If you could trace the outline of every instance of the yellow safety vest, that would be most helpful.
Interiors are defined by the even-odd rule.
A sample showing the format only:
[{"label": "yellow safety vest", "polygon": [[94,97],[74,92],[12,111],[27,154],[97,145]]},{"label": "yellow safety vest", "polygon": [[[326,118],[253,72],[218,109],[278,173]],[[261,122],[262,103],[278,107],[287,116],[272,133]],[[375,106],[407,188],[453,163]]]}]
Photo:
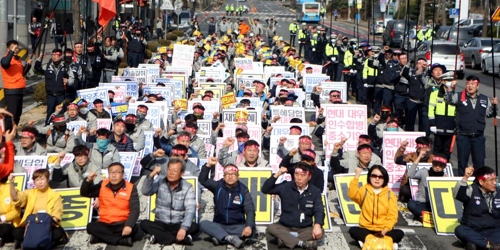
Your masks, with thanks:
[{"label": "yellow safety vest", "polygon": [[455,115],[455,109],[456,109],[455,105],[450,105],[445,102],[443,97],[438,97],[439,89],[432,91],[429,98],[429,105],[431,106],[435,106],[435,109],[429,108],[428,111],[428,116],[429,118],[433,118],[436,116],[447,116],[454,117]]},{"label": "yellow safety vest", "polygon": [[347,50],[344,55],[344,67],[348,67],[353,65],[353,53],[352,55],[351,51]]},{"label": "yellow safety vest", "polygon": [[233,11],[234,11],[234,7],[235,6],[231,5],[230,10]]},{"label": "yellow safety vest", "polygon": [[330,43],[328,43],[325,48],[325,55],[328,56],[333,56],[334,54],[334,49],[335,51],[334,47],[331,46]]},{"label": "yellow safety vest", "polygon": [[312,46],[315,46],[317,44],[317,40],[318,34],[313,34],[310,40]]},{"label": "yellow safety vest", "polygon": [[290,23],[289,27],[289,31],[292,32],[296,33],[296,32],[298,29],[298,25],[294,23]]},{"label": "yellow safety vest", "polygon": [[302,28],[299,32],[299,34],[298,38],[301,39],[305,39],[306,38],[306,34],[303,30]]},{"label": "yellow safety vest", "polygon": [[363,79],[367,79],[370,76],[377,76],[377,69],[368,66],[368,62],[369,58],[367,58],[364,63],[363,74]]},{"label": "yellow safety vest", "polygon": [[323,6],[320,11],[321,14],[324,14],[326,10],[325,9]]},{"label": "yellow safety vest", "polygon": [[230,9],[229,5],[226,5],[225,8],[226,11],[229,11],[229,7]]}]

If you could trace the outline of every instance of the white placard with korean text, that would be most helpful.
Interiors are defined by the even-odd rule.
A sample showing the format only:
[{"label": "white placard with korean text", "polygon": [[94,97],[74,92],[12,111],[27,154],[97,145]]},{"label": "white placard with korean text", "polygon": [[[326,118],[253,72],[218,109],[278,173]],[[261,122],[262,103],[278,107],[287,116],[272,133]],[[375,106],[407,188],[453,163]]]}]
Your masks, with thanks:
[{"label": "white placard with korean text", "polygon": [[172,57],[172,65],[175,65],[175,67],[185,67],[190,69],[190,73],[193,63],[193,57],[195,49],[195,46],[190,45],[174,44],[174,49]]},{"label": "white placard with korean text", "polygon": [[119,152],[120,157],[120,161],[124,166],[125,167],[124,174],[125,174],[124,177],[125,180],[130,181],[135,164],[136,166],[137,152]]},{"label": "white placard with korean text", "polygon": [[306,93],[311,93],[314,86],[316,86],[322,82],[323,82],[330,79],[330,77],[326,75],[318,74],[307,74],[303,75],[303,85],[306,91]]},{"label": "white placard with korean text", "polygon": [[127,91],[128,87],[126,83],[123,83],[113,82],[111,83],[99,83],[99,87],[101,87],[105,88],[109,91],[113,91],[115,94],[113,98],[113,102],[118,103],[122,103],[126,102]]},{"label": "white placard with korean text", "polygon": [[222,110],[222,123],[227,124],[236,123],[236,112],[241,110],[245,110],[248,114],[247,121],[247,125],[253,124],[257,125],[261,125],[262,114],[260,110],[255,110],[235,109],[226,109]]},{"label": "white placard with korean text", "polygon": [[272,126],[273,129],[272,130],[271,135],[287,136],[290,135],[290,127],[293,126],[297,126],[301,128],[302,130],[301,136],[302,135],[309,135],[309,124],[307,123],[300,123],[302,124],[296,123],[273,123]]},{"label": "white placard with korean text", "polygon": [[[273,135],[270,139],[270,152],[269,163],[270,165],[273,169],[273,173],[277,172],[278,171],[280,166],[278,165],[281,163],[282,159],[279,155],[278,157],[278,151],[279,141],[282,136],[280,135]],[[285,149],[289,151],[294,148],[298,149],[299,143],[299,137],[302,135],[288,135],[286,136],[287,140],[284,144]]]},{"label": "white placard with korean text", "polygon": [[406,165],[397,165],[394,161],[394,157],[400,146],[403,141],[408,141],[407,149],[404,154],[415,151],[416,146],[415,139],[421,136],[425,136],[425,132],[389,132],[383,131],[383,143],[382,147],[383,151],[383,158],[382,160],[384,168],[386,169],[389,175],[389,181],[388,186],[391,190],[397,194],[399,193],[401,181],[406,170]]},{"label": "white placard with korean text", "polygon": [[161,118],[162,120],[161,114],[162,108],[162,104],[156,103],[146,103],[136,102],[134,103],[129,103],[128,110],[128,114],[136,114],[137,107],[142,104],[148,107],[148,109],[146,117],[147,120],[152,123],[154,129],[155,128],[160,128],[161,126]]},{"label": "white placard with korean text", "polygon": [[252,58],[235,58],[234,61],[234,65],[236,69],[240,68],[245,71],[254,71],[253,62]]},{"label": "white placard with korean text", "polygon": [[147,84],[147,69],[143,68],[124,68],[123,71],[123,76],[133,76],[135,77],[137,82],[145,84]]},{"label": "white placard with korean text", "polygon": [[158,64],[140,64],[139,63],[138,68],[146,68],[147,70],[146,80],[146,84],[150,85],[151,84],[156,84],[156,79],[160,77],[160,68]]},{"label": "white placard with korean text", "polygon": [[112,123],[112,119],[110,118],[100,118],[96,119],[97,124],[96,129],[104,128],[110,130],[111,128]]},{"label": "white placard with korean text", "polygon": [[176,99],[182,99],[184,93],[183,84],[182,80],[180,80],[172,78],[159,78],[155,80],[157,80],[157,83],[162,83],[166,86],[173,86],[173,98]]},{"label": "white placard with korean text", "polygon": [[93,103],[96,99],[101,99],[103,102],[103,106],[106,107],[110,104],[109,99],[108,92],[107,88],[99,87],[95,88],[93,88],[77,90],[77,94],[80,98],[84,99],[88,102],[88,106],[89,110],[94,108]]},{"label": "white placard with korean text", "polygon": [[30,155],[32,156],[14,156],[14,158],[15,162],[21,166],[26,170],[28,182],[27,181],[26,188],[29,189],[34,188],[35,186],[32,177],[33,172],[39,169],[43,169],[47,168],[48,162],[48,156],[36,156]]},{"label": "white placard with korean text", "polygon": [[347,89],[347,83],[345,82],[321,82],[321,86],[322,90],[320,94],[320,100],[329,100],[329,95],[330,91],[335,90],[339,91],[341,95],[342,102],[346,104],[348,96]]},{"label": "white placard with korean text", "polygon": [[[410,178],[408,179],[409,183],[411,192],[412,200],[416,200],[417,195],[419,191],[418,188],[419,180]],[[445,173],[444,177],[454,177],[452,166],[449,162],[445,168],[443,172]],[[421,169],[422,168],[424,168],[428,170],[432,167],[432,163],[419,163],[417,166],[417,171]],[[407,168],[408,172],[411,167],[412,167],[413,163],[407,163]],[[425,183],[426,188],[427,190],[427,183]]]},{"label": "white placard with korean text", "polygon": [[280,116],[280,118],[277,123],[289,123],[291,119],[296,118],[297,118],[301,119],[304,123],[305,119],[305,112],[304,108],[300,107],[296,107],[278,106],[274,105],[270,106],[271,113],[271,117]]}]

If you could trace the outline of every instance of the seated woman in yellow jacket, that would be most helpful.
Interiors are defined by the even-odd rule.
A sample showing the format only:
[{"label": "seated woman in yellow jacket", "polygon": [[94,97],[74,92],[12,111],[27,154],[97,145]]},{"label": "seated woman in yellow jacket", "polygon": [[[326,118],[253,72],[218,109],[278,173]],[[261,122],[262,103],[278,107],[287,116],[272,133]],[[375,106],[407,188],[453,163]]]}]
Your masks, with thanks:
[{"label": "seated woman in yellow jacket", "polygon": [[61,195],[53,190],[49,186],[49,178],[50,172],[46,169],[40,169],[33,172],[32,178],[36,188],[26,190],[22,192],[16,190],[13,181],[13,176],[9,177],[10,184],[10,191],[12,200],[19,208],[25,208],[23,216],[20,222],[20,226],[14,229],[13,233],[16,243],[22,241],[24,237],[25,226],[27,217],[32,214],[36,214],[42,212],[49,214],[53,219],[52,237],[54,245],[67,242],[67,236],[64,230],[61,226],[61,222],[63,213],[63,204]]},{"label": "seated woman in yellow jacket", "polygon": [[10,242],[14,240],[13,235],[13,231],[15,227],[18,227],[21,220],[20,216],[21,212],[21,209],[15,205],[11,198],[10,191],[10,185],[6,184],[8,177],[0,179],[0,248],[2,248],[5,242]]},{"label": "seated woman in yellow jacket", "polygon": [[398,244],[404,236],[404,231],[397,229],[393,229],[398,219],[398,211],[397,198],[395,194],[388,189],[387,185],[389,180],[389,176],[386,169],[378,164],[369,169],[367,177],[367,184],[361,187],[358,186],[359,181],[359,177],[363,169],[358,167],[355,171],[355,178],[349,183],[348,197],[358,204],[361,209],[359,220],[359,227],[351,227],[349,230],[350,235],[354,240],[358,241],[361,247],[362,247],[366,237],[370,234],[378,236],[386,236],[391,237],[394,243],[392,249],[398,249]]}]

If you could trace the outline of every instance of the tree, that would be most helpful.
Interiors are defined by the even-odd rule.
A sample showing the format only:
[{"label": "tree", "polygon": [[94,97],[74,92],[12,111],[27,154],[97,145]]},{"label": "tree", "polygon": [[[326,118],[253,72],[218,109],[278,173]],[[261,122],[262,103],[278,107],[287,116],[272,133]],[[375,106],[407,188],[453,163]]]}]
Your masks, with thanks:
[{"label": "tree", "polygon": [[80,6],[80,1],[78,0],[71,0],[71,5],[74,12],[73,17],[73,29],[74,31],[73,36],[75,40],[76,41],[80,41],[80,39],[82,36],[80,24],[80,13],[81,15]]}]

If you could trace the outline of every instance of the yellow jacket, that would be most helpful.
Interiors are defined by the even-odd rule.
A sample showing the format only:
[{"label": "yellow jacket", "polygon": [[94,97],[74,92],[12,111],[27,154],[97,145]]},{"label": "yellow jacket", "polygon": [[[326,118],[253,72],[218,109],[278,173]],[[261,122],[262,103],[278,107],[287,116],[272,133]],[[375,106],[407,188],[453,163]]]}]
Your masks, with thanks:
[{"label": "yellow jacket", "polygon": [[[38,189],[34,188],[20,192],[18,190],[18,196],[19,200],[16,203],[18,207],[25,207],[25,212],[19,225],[24,226],[28,216],[34,213],[33,209],[34,210]],[[50,188],[47,189],[48,194],[47,213],[52,217],[58,219],[59,224],[60,226],[62,218],[63,212],[63,204],[61,195]]]},{"label": "yellow jacket", "polygon": [[361,187],[358,187],[358,178],[353,178],[349,184],[348,197],[361,206],[361,211],[359,219],[359,226],[366,229],[379,232],[385,229],[388,231],[392,230],[397,222],[398,218],[397,196],[392,192],[388,193],[390,191],[387,186],[382,188],[380,194],[375,194],[369,183]]},{"label": "yellow jacket", "polygon": [[10,194],[10,184],[3,183],[5,184],[0,184],[0,207],[1,205],[3,211],[6,211],[5,215],[4,213],[6,223],[7,222],[11,222],[14,227],[18,227],[20,223],[21,219],[20,217],[21,213],[21,209],[19,207],[15,206],[15,204],[12,200]]}]

